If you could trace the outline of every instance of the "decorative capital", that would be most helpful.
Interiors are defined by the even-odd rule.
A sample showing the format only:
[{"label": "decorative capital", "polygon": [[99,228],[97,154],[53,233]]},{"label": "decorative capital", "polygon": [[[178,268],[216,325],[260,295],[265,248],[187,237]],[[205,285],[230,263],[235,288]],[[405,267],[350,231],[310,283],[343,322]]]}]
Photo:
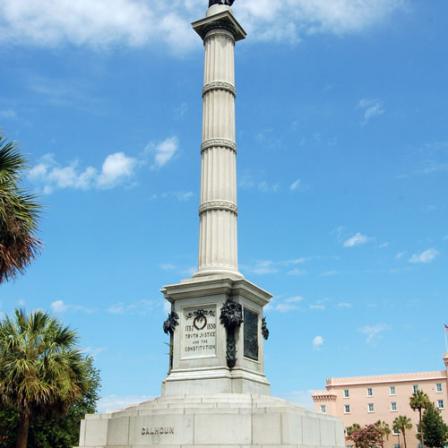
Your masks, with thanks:
[{"label": "decorative capital", "polygon": [[[206,39],[208,33],[212,31],[222,29],[228,31],[234,38],[236,42],[245,38],[247,34],[245,31],[232,14],[230,10],[226,10],[192,23],[194,30],[198,33],[202,40]],[[220,4],[224,4],[221,1]]]}]

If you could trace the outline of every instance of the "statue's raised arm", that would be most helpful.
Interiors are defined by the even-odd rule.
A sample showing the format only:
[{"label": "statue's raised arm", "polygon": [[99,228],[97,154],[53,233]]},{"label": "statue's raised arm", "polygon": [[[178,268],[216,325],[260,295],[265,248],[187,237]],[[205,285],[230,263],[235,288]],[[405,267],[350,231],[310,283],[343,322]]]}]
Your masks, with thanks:
[{"label": "statue's raised arm", "polygon": [[210,7],[216,4],[223,5],[233,6],[234,0],[209,0],[209,7]]}]

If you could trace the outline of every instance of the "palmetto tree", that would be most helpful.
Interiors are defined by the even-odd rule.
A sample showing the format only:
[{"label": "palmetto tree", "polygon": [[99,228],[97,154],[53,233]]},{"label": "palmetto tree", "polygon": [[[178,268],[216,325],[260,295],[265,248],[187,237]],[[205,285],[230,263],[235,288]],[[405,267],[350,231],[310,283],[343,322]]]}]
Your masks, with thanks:
[{"label": "palmetto tree", "polygon": [[401,415],[394,419],[393,424],[393,428],[396,433],[402,433],[403,437],[404,443],[405,448],[407,448],[407,446],[406,431],[410,430],[413,426],[411,420],[407,417]]},{"label": "palmetto tree", "polygon": [[390,426],[385,422],[380,420],[376,422],[375,425],[380,432],[382,437],[382,441],[381,446],[384,447],[385,438],[387,440],[388,440],[391,433],[391,431]]},{"label": "palmetto tree", "polygon": [[419,426],[418,430],[419,432],[418,436],[423,446],[424,446],[424,435],[421,429],[422,427],[422,420],[423,410],[427,408],[431,403],[427,394],[420,390],[416,390],[410,398],[410,406],[413,411],[418,411],[419,417]]},{"label": "palmetto tree", "polygon": [[14,319],[7,317],[0,323],[0,398],[5,404],[14,408],[18,411],[20,417],[18,426],[16,448],[26,448],[30,423],[35,413],[49,412],[64,413],[68,406],[77,400],[85,393],[89,386],[89,379],[87,361],[75,347],[77,338],[74,332],[43,312],[38,311],[27,316],[23,310],[16,310]]},{"label": "palmetto tree", "polygon": [[22,272],[34,257],[40,245],[39,241],[35,238],[36,224],[40,206],[35,202],[34,197],[22,191],[18,186],[19,176],[25,165],[25,160],[18,152],[13,142],[6,142],[2,135],[0,135],[0,283],[14,276],[19,272]]},{"label": "palmetto tree", "polygon": [[347,438],[350,438],[353,433],[358,431],[362,428],[361,427],[358,423],[355,423],[348,427],[347,426],[345,433],[346,431]]}]

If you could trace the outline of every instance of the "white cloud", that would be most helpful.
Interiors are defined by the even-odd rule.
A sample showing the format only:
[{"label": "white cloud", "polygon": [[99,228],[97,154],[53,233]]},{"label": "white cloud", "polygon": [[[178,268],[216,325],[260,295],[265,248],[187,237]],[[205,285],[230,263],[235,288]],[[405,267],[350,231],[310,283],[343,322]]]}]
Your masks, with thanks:
[{"label": "white cloud", "polygon": [[171,312],[172,306],[171,308],[171,303],[169,301],[165,300],[163,302],[163,307],[165,314],[169,314]]},{"label": "white cloud", "polygon": [[389,328],[386,324],[380,323],[381,324],[372,325],[368,325],[361,327],[359,331],[366,336],[366,342],[370,344],[377,340],[385,331],[389,329]]},{"label": "white cloud", "polygon": [[338,307],[336,308],[345,309],[350,309],[352,308],[352,304],[348,302],[339,302],[336,306]]},{"label": "white cloud", "polygon": [[301,296],[297,295],[283,299],[279,298],[274,298],[269,305],[269,309],[281,313],[285,313],[297,310],[299,308],[299,304],[305,299]]},{"label": "white cloud", "polygon": [[288,275],[293,276],[302,276],[307,274],[307,271],[302,269],[296,268],[294,268],[287,272]]},{"label": "white cloud", "polygon": [[340,272],[336,270],[328,270],[330,271],[325,271],[320,274],[321,277],[332,277],[338,275]]},{"label": "white cloud", "polygon": [[427,264],[432,262],[439,254],[439,252],[435,249],[431,248],[424,251],[420,253],[414,254],[413,254],[409,260],[410,263],[419,264]]},{"label": "white cloud", "polygon": [[273,274],[278,272],[278,269],[273,261],[269,260],[260,260],[255,263],[255,265],[250,267],[246,266],[245,269],[250,272],[254,274],[259,275]]},{"label": "white cloud", "polygon": [[67,189],[69,188],[83,190],[89,190],[94,184],[98,172],[92,167],[88,167],[84,169],[79,169],[77,160],[63,167],[55,161],[53,154],[45,154],[39,163],[31,167],[28,173],[28,180],[42,188],[43,193],[49,194],[58,189]]},{"label": "white cloud", "polygon": [[58,300],[51,303],[51,308],[53,312],[58,313],[62,313],[66,311],[67,309],[67,307],[63,301],[59,300]]},{"label": "white cloud", "polygon": [[197,271],[197,267],[195,266],[178,266],[174,264],[166,263],[160,265],[160,268],[165,271],[169,271],[174,272],[179,275],[184,276],[192,277]]},{"label": "white cloud", "polygon": [[6,109],[4,110],[0,110],[0,118],[7,119],[13,119],[17,118],[17,114],[14,110],[10,109]]},{"label": "white cloud", "polygon": [[318,350],[324,345],[325,339],[321,336],[317,336],[313,338],[312,345],[314,349]]},{"label": "white cloud", "polygon": [[144,299],[135,302],[129,303],[120,302],[112,305],[107,308],[107,312],[110,314],[119,315],[129,314],[134,315],[145,315],[152,312],[160,305],[159,301],[149,300]]},{"label": "white cloud", "polygon": [[107,349],[104,347],[86,347],[81,349],[81,352],[87,355],[91,356],[95,358],[96,357],[100,354],[104,352]]},{"label": "white cloud", "polygon": [[169,263],[162,263],[161,265],[160,263],[160,268],[165,271],[169,271],[176,270],[176,265]]},{"label": "white cloud", "polygon": [[157,144],[153,147],[154,157],[154,162],[153,167],[160,168],[164,166],[174,157],[178,150],[178,139],[175,137],[170,137],[161,142]]},{"label": "white cloud", "polygon": [[100,171],[90,166],[80,170],[78,161],[72,162],[65,166],[58,163],[52,154],[48,154],[43,157],[40,162],[30,168],[28,175],[28,180],[32,183],[41,188],[43,193],[49,194],[57,190],[65,189],[86,190],[97,188],[105,189],[114,187],[133,177],[135,168],[137,163],[136,159],[126,156],[123,152],[118,152],[107,156]]},{"label": "white cloud", "polygon": [[260,179],[261,175],[255,175],[249,172],[245,172],[240,178],[239,187],[245,190],[257,190],[263,193],[277,193],[280,189],[280,185],[277,183],[272,183],[265,180]]},{"label": "white cloud", "polygon": [[298,390],[294,391],[284,394],[280,394],[281,397],[289,401],[297,404],[308,409],[313,410],[314,408],[314,403],[312,399],[312,390]]},{"label": "white cloud", "polygon": [[70,43],[76,45],[87,45],[95,47],[119,43],[132,46],[142,45],[150,39],[154,31],[154,14],[144,1],[124,0],[27,0],[4,0],[0,3],[1,33],[3,41],[21,42],[44,46],[52,46],[65,43]]},{"label": "white cloud", "polygon": [[104,397],[100,398],[97,405],[97,409],[99,413],[109,413],[122,410],[127,408],[133,405],[136,405],[149,400],[153,398],[153,397],[142,395],[134,395],[124,396],[111,395]]},{"label": "white cloud", "polygon": [[[147,156],[148,152],[154,152],[154,167],[160,168],[166,165],[176,154],[178,147],[178,141],[176,137],[170,137],[160,143],[147,148],[140,157],[133,157],[121,152],[117,152],[107,155],[99,169],[92,166],[81,168],[79,162],[76,160],[65,165],[61,164],[55,159],[53,154],[47,154],[42,157],[39,162],[30,168],[26,178],[45,194],[50,194],[57,190],[68,189],[82,190],[99,189],[110,189],[128,183],[135,177],[137,168],[148,164]],[[175,197],[178,201],[187,201],[195,195],[187,190],[167,193],[154,194],[153,198]]]},{"label": "white cloud", "polygon": [[362,110],[363,114],[363,119],[362,124],[365,125],[372,119],[380,116],[385,113],[383,102],[377,99],[361,99],[358,104],[358,108]]},{"label": "white cloud", "polygon": [[356,234],[344,241],[343,246],[346,248],[350,248],[366,244],[369,240],[370,239],[366,236],[358,232]]},{"label": "white cloud", "polygon": [[302,185],[302,183],[301,179],[296,179],[290,186],[290,190],[293,191],[299,191],[301,189]]},{"label": "white cloud", "polygon": [[78,312],[87,314],[91,314],[95,312],[96,311],[92,309],[81,305],[71,304],[67,304],[63,301],[61,300],[57,300],[52,302],[50,306],[53,313],[58,314],[60,314],[68,312]]},{"label": "white cloud", "polygon": [[325,304],[321,302],[316,302],[318,303],[311,304],[310,303],[309,308],[310,310],[319,311],[324,311],[326,310],[326,306]]},{"label": "white cloud", "polygon": [[195,266],[191,266],[187,268],[182,270],[180,273],[182,274],[180,275],[185,275],[189,277],[192,277],[197,271],[197,267]]},{"label": "white cloud", "polygon": [[[53,46],[67,44],[97,48],[114,45],[125,45],[133,47],[163,43],[176,53],[183,53],[195,47],[200,49],[200,42],[191,29],[189,22],[204,16],[206,0],[179,0],[172,2],[163,0],[1,0],[0,5],[0,41],[41,46]],[[240,0],[234,4],[235,14],[248,31],[254,40],[296,42],[308,35],[327,33],[339,35],[360,32],[382,21],[405,4],[406,0],[286,0],[279,1],[261,0]]]},{"label": "white cloud", "polygon": [[282,313],[287,313],[294,310],[298,309],[298,306],[295,304],[283,303],[279,303],[277,304],[276,304],[271,308],[275,311]]},{"label": "white cloud", "polygon": [[180,202],[185,202],[190,200],[194,197],[194,193],[190,191],[174,191],[172,192],[154,193],[151,197],[152,200],[163,199],[168,199],[173,198],[179,201]]},{"label": "white cloud", "polygon": [[304,264],[306,261],[306,259],[302,257],[300,258],[279,261],[267,260],[260,260],[256,261],[254,265],[241,265],[241,270],[257,275],[261,275],[274,274],[285,270],[288,275],[297,276],[306,274],[306,271],[299,269],[298,266]]},{"label": "white cloud", "polygon": [[107,156],[102,166],[102,169],[97,181],[99,187],[104,188],[109,188],[113,187],[127,179],[131,178],[134,174],[134,172],[137,162],[137,160],[131,157],[126,156],[123,152],[118,152]]}]

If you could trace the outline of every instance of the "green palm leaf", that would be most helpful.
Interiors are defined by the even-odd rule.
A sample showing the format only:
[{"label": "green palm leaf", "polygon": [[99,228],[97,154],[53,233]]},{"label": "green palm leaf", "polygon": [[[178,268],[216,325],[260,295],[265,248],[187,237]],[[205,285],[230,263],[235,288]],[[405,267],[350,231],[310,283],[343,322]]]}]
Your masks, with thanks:
[{"label": "green palm leaf", "polygon": [[27,193],[20,189],[18,185],[21,172],[26,168],[26,161],[19,153],[14,142],[7,142],[0,134],[0,283],[13,277],[24,270],[36,255],[41,245],[35,235],[40,208],[34,196]]}]

